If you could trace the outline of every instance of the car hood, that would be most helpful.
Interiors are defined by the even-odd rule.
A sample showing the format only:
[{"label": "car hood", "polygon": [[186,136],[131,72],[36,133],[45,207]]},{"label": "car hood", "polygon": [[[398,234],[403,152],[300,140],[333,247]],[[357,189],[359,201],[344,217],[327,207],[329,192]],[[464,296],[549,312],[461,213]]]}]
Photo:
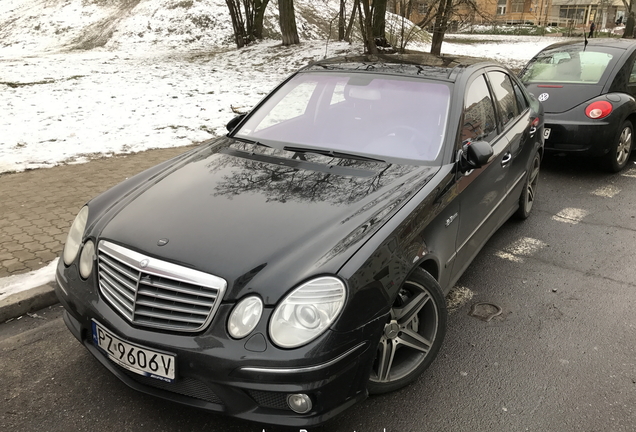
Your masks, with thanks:
[{"label": "car hood", "polygon": [[432,178],[439,168],[337,158],[307,154],[300,155],[223,138],[195,153],[177,167],[167,167],[162,176],[156,177],[118,209],[103,226],[100,238],[109,240],[145,254],[222,277],[229,283],[225,300],[235,300],[252,291],[258,292],[267,304],[273,304],[292,287],[306,278],[323,273],[336,273],[362,242],[395,213],[399,207]]},{"label": "car hood", "polygon": [[578,84],[542,84],[528,84],[527,88],[531,94],[541,101],[543,105],[545,113],[559,113],[567,111],[601,94],[602,90],[602,85]]}]

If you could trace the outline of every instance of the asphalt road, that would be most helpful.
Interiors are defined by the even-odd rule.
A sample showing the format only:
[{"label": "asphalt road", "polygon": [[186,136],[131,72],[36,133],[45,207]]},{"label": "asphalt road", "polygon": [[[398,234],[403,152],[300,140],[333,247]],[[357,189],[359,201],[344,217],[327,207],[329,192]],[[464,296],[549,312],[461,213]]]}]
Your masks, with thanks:
[{"label": "asphalt road", "polygon": [[[628,170],[621,175],[605,175],[587,161],[555,158],[544,161],[538,199],[530,219],[522,223],[509,221],[492,238],[458,284],[474,294],[470,300],[450,314],[447,338],[437,360],[415,384],[393,394],[373,397],[357,405],[332,422],[310,431],[544,431],[636,431],[636,268],[636,164],[633,156]],[[188,408],[132,391],[106,371],[67,331],[61,319],[61,308],[57,306],[0,326],[0,430],[10,431],[274,431],[278,428],[244,422]],[[486,323],[470,315],[474,303],[486,302],[500,307],[503,313]]]}]

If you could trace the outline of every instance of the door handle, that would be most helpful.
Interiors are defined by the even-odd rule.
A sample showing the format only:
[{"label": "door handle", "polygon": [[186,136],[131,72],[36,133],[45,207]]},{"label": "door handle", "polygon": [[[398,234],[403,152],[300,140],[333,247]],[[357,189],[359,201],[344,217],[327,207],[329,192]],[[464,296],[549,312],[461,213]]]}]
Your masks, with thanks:
[{"label": "door handle", "polygon": [[501,166],[503,167],[507,165],[512,159],[512,156],[510,152],[507,152],[503,157],[501,161]]}]

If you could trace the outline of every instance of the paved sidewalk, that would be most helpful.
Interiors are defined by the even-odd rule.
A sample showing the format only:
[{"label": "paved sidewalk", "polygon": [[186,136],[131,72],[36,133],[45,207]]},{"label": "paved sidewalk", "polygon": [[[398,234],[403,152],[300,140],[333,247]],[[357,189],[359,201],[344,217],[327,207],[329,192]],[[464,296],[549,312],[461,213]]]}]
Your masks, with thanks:
[{"label": "paved sidewalk", "polygon": [[192,146],[175,148],[150,150],[134,154],[97,159],[83,164],[62,165],[47,169],[39,169],[18,173],[0,174],[0,278],[42,268],[60,255],[70,226],[75,216],[83,204],[93,197],[133,175],[192,148]]}]

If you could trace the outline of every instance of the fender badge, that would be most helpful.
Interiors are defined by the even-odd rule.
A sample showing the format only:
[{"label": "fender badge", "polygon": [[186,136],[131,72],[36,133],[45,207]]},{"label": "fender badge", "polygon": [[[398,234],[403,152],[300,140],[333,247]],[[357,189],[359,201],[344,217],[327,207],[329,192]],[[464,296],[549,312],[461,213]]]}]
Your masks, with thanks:
[{"label": "fender badge", "polygon": [[158,240],[157,245],[160,246],[160,247],[165,245],[168,244],[169,240],[170,239],[165,238],[161,238],[163,239]]},{"label": "fender badge", "polygon": [[547,93],[543,93],[539,95],[538,98],[539,101],[543,102],[549,99],[549,94]]},{"label": "fender badge", "polygon": [[149,260],[147,259],[143,259],[143,260],[139,262],[139,266],[142,268],[146,268],[148,266],[149,262]]}]

